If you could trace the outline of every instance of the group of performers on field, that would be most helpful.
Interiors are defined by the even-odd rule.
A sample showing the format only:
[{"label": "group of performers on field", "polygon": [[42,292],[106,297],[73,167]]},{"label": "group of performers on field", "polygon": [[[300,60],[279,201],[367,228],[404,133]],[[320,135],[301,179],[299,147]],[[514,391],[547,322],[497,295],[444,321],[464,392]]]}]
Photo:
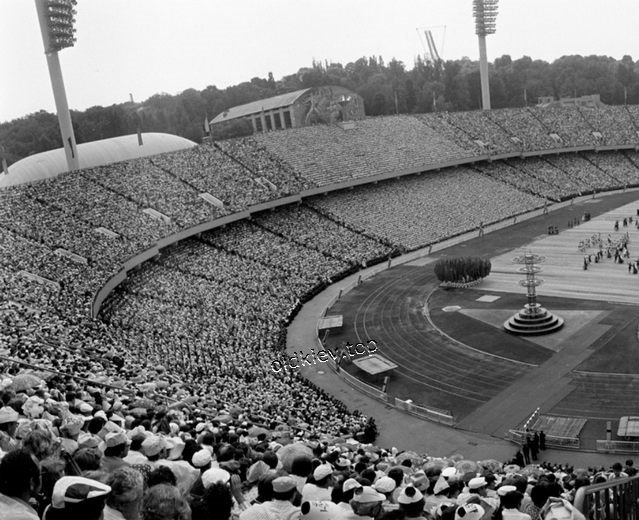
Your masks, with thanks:
[{"label": "group of performers on field", "polygon": [[[596,263],[602,262],[604,258],[611,259],[616,263],[621,264],[628,263],[628,272],[634,274],[639,274],[639,258],[633,261],[630,260],[630,253],[628,248],[629,240],[629,235],[627,231],[622,234],[608,235],[605,240],[601,237],[601,233],[595,234],[585,240],[579,242],[578,249],[584,254],[583,261],[583,269],[587,270],[589,265],[594,261]],[[632,217],[623,219],[623,228],[632,223]],[[589,248],[597,248],[596,253],[586,253]],[[619,221],[616,221],[614,227],[615,232],[619,230]],[[637,226],[639,229],[639,219],[636,219]]]}]

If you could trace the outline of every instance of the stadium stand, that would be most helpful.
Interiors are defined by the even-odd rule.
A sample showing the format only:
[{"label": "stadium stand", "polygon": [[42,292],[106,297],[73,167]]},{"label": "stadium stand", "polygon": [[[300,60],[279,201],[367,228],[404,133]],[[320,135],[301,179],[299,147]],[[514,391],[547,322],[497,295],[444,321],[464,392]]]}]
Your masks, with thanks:
[{"label": "stadium stand", "polygon": [[[535,208],[582,193],[639,185],[639,154],[635,151],[594,153],[599,131],[606,142],[634,146],[633,134],[610,126],[620,109],[596,116],[573,108],[523,109],[515,116],[475,113],[386,117],[359,121],[354,129],[313,127],[277,132],[104,166],[0,191],[0,513],[37,519],[51,502],[56,509],[105,508],[111,519],[134,508],[150,519],[161,503],[193,513],[192,518],[207,518],[223,509],[250,520],[272,506],[296,514],[317,507],[366,508],[413,510],[439,519],[446,505],[449,518],[461,507],[496,510],[517,503],[535,519],[543,508],[574,506],[590,515],[598,505],[595,484],[605,479],[615,492],[609,506],[616,519],[631,467],[576,469],[568,465],[544,464],[530,473],[520,452],[511,460],[474,462],[427,456],[374,446],[375,421],[342,403],[293,372],[275,372],[270,362],[283,352],[287,326],[303,302],[339,278],[402,251],[416,249]],[[308,189],[304,202],[201,233],[166,248],[128,275],[102,306],[100,319],[91,318],[93,296],[132,256],[179,231]],[[320,196],[313,189],[374,175],[407,173],[484,156],[510,152],[515,158],[433,171]],[[585,153],[521,159],[520,150],[550,150],[549,133],[560,135],[558,146],[585,146]],[[65,504],[65,487],[89,482],[98,496],[73,505]],[[175,483],[187,499],[165,487],[169,501],[149,493],[140,506],[143,486],[164,480]],[[308,505],[286,504],[297,488]],[[223,202],[222,209],[199,196],[204,191]],[[39,494],[33,483],[41,477],[45,485]],[[90,481],[67,480],[80,474]],[[530,476],[536,479],[526,497]],[[310,502],[320,496],[324,505]]]}]

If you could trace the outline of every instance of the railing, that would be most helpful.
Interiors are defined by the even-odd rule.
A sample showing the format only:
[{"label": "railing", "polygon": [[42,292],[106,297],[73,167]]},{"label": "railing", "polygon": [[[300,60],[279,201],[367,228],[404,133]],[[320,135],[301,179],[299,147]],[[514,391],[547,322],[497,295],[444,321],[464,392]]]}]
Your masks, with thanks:
[{"label": "railing", "polygon": [[598,452],[615,453],[639,453],[639,442],[625,441],[620,441],[596,440],[596,448]]},{"label": "railing", "polygon": [[639,520],[639,476],[629,478],[617,479],[603,483],[585,487],[583,505],[579,508],[588,520]]},{"label": "railing", "polygon": [[[546,434],[545,446],[559,448],[567,448],[578,449],[580,446],[580,441],[578,437],[565,437]],[[523,444],[529,432],[528,431],[510,429],[506,435],[506,439],[519,444]]]},{"label": "railing", "polygon": [[450,411],[438,410],[414,404],[411,399],[405,401],[395,397],[395,407],[408,413],[415,416],[450,426],[454,425],[454,419]]}]

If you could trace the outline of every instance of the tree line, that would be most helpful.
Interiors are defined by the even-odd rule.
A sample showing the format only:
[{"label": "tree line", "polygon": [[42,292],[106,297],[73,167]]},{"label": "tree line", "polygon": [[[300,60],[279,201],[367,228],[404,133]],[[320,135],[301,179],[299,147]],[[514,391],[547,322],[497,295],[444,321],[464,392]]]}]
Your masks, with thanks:
[{"label": "tree line", "polygon": [[[481,97],[478,62],[465,58],[432,64],[417,56],[411,69],[395,58],[386,64],[381,57],[364,57],[347,64],[314,61],[310,66],[277,80],[269,73],[267,78],[256,78],[224,89],[209,86],[202,90],[188,89],[176,95],[159,93],[140,103],[122,103],[105,107],[95,106],[82,111],[71,111],[76,138],[79,143],[134,133],[139,124],[144,132],[164,132],[179,135],[200,143],[204,133],[204,117],[212,118],[230,107],[300,89],[325,85],[340,85],[359,93],[365,101],[366,114],[372,116],[402,113],[415,113],[480,109]],[[515,61],[505,54],[489,65],[492,108],[519,107],[536,104],[540,96],[569,97],[596,94],[607,104],[639,104],[639,65],[628,54],[620,60],[605,56],[564,56],[550,63],[525,56]],[[34,153],[60,147],[60,134],[55,114],[41,111],[0,125],[0,144],[9,163]]]}]

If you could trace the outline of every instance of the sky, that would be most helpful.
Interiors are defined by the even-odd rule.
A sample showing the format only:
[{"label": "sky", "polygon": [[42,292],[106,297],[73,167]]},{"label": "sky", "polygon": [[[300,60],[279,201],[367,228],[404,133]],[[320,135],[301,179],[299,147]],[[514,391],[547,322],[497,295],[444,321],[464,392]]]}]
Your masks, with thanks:
[{"label": "sky", "polygon": [[[188,88],[202,89],[212,84],[221,89],[257,77],[266,78],[271,71],[276,79],[311,65],[313,60],[347,63],[364,56],[382,56],[386,62],[395,57],[411,69],[416,56],[425,52],[417,29],[431,28],[442,59],[456,59],[466,56],[477,60],[478,50],[472,14],[472,0],[181,0],[78,0],[76,21],[77,41],[74,47],[59,52],[69,107],[80,110],[97,105],[107,106],[128,101],[130,93],[139,102],[157,93],[176,94]],[[639,5],[636,0],[500,0],[496,34],[487,37],[488,61],[508,53],[514,60],[523,56],[550,61],[567,54],[606,55],[619,59],[626,53],[639,60]],[[44,109],[55,113],[55,109],[34,0],[0,0],[0,123]]]}]

